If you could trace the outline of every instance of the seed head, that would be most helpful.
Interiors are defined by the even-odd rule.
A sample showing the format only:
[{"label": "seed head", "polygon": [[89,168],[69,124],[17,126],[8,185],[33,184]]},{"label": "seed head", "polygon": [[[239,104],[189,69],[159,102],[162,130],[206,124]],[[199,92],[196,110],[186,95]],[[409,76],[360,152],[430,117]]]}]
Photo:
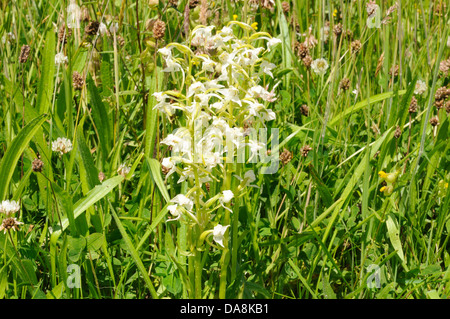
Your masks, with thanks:
[{"label": "seed head", "polygon": [[99,30],[100,24],[98,21],[92,21],[88,23],[88,24],[85,28],[85,33],[90,36],[93,36],[97,34]]},{"label": "seed head", "polygon": [[356,40],[351,42],[351,49],[352,53],[357,53],[361,48],[361,44],[360,40]]},{"label": "seed head", "polygon": [[450,95],[450,89],[448,89],[444,86],[437,89],[435,95],[435,105],[438,110],[442,108],[444,105],[445,101]]},{"label": "seed head", "polygon": [[117,42],[121,48],[122,47],[125,45],[125,41],[123,37],[121,35],[117,35],[116,40],[117,38]]},{"label": "seed head", "polygon": [[394,137],[398,139],[398,137],[399,139],[402,133],[400,126],[397,126],[394,134]]},{"label": "seed head", "polygon": [[297,42],[296,42],[294,46],[294,51],[299,58],[302,59],[309,55],[309,50],[306,44],[305,43]]},{"label": "seed head", "polygon": [[67,39],[72,35],[72,29],[68,28],[66,28],[65,24],[62,24],[60,28],[59,29],[58,35],[58,39],[60,43],[65,44],[67,43]]},{"label": "seed head", "polygon": [[28,59],[30,51],[31,50],[29,45],[23,45],[21,49],[21,50],[19,58],[19,62],[22,63],[26,63]]},{"label": "seed head", "polygon": [[190,0],[189,3],[189,7],[190,9],[194,9],[196,7],[200,4],[200,0]]},{"label": "seed head", "polygon": [[390,69],[389,74],[391,76],[397,77],[398,75],[399,69],[399,65],[395,65]]},{"label": "seed head", "polygon": [[409,109],[409,113],[416,113],[417,111],[418,106],[417,101],[417,99],[413,96],[410,103]]},{"label": "seed head", "polygon": [[161,20],[156,20],[153,25],[152,32],[153,30],[153,37],[158,40],[163,38],[165,34],[166,24]]},{"label": "seed head", "polygon": [[106,176],[105,176],[104,172],[99,172],[98,177],[99,181],[102,182],[104,181],[102,180],[104,180]]},{"label": "seed head", "polygon": [[281,5],[282,9],[284,13],[288,13],[290,10],[290,6],[289,2],[285,1],[283,1]]},{"label": "seed head", "polygon": [[43,161],[38,158],[37,158],[33,160],[32,165],[32,170],[35,172],[42,172],[44,165]]},{"label": "seed head", "polygon": [[434,127],[439,125],[440,124],[439,122],[439,118],[438,116],[434,116],[434,117],[430,119],[430,124]]},{"label": "seed head", "polygon": [[284,150],[280,155],[279,157],[282,164],[285,165],[286,165],[292,160],[293,156],[291,152],[289,150],[285,149]]},{"label": "seed head", "polygon": [[310,150],[311,152],[312,148],[308,145],[305,145],[301,150],[302,155],[303,157],[307,157]]},{"label": "seed head", "polygon": [[446,60],[440,62],[439,70],[443,73],[444,76],[447,76],[449,72],[450,68],[450,58]]},{"label": "seed head", "polygon": [[11,229],[12,229],[15,231],[19,229],[19,226],[23,224],[22,222],[17,221],[17,219],[16,218],[8,217],[10,218],[5,218],[0,226],[0,231],[2,231],[3,229],[4,233],[5,233]]},{"label": "seed head", "polygon": [[83,77],[76,71],[74,71],[72,76],[73,86],[75,90],[82,90],[84,83]]},{"label": "seed head", "polygon": [[337,37],[341,36],[341,35],[343,31],[343,27],[341,23],[336,24],[333,28],[333,32],[335,35]]},{"label": "seed head", "polygon": [[306,118],[309,114],[309,109],[307,105],[305,104],[303,104],[300,108],[301,114],[305,116]]},{"label": "seed head", "polygon": [[347,91],[350,87],[350,79],[346,78],[344,78],[340,81],[339,86],[339,88],[344,91]]},{"label": "seed head", "polygon": [[302,61],[305,67],[308,69],[310,68],[313,61],[311,56],[309,55],[308,55],[302,59]]}]

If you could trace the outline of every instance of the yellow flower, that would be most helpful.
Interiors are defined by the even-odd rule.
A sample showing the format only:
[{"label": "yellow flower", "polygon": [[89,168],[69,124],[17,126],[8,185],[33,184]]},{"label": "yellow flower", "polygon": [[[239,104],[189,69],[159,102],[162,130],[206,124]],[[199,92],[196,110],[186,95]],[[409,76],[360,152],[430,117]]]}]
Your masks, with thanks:
[{"label": "yellow flower", "polygon": [[379,174],[380,178],[384,179],[387,183],[395,183],[399,174],[399,171],[397,171],[393,173],[387,173],[383,171],[381,171],[377,174]]},{"label": "yellow flower", "polygon": [[258,22],[255,22],[251,24],[251,27],[255,30],[259,29],[258,28]]},{"label": "yellow flower", "polygon": [[336,17],[337,15],[337,9],[334,9],[333,16]]},{"label": "yellow flower", "polygon": [[380,192],[382,192],[387,196],[391,195],[394,189],[392,185],[386,185],[388,186],[383,186],[380,190]]},{"label": "yellow flower", "polygon": [[238,15],[234,14],[233,16],[233,20],[235,20],[236,21],[238,17]]}]

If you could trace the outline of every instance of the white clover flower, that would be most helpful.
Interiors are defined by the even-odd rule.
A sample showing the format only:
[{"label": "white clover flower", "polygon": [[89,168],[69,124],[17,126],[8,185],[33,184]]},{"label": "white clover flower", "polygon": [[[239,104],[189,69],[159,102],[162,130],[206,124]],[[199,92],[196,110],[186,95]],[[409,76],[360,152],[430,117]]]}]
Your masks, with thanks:
[{"label": "white clover flower", "polygon": [[67,153],[72,150],[72,144],[70,140],[66,138],[63,138],[59,137],[54,141],[52,143],[52,151],[56,152],[60,152],[61,155]]},{"label": "white clover flower", "polygon": [[421,95],[426,92],[427,88],[427,86],[425,82],[421,80],[417,80],[415,87],[414,94]]},{"label": "white clover flower", "polygon": [[315,73],[321,75],[325,74],[329,66],[327,61],[323,58],[319,58],[319,59],[314,60],[311,65],[311,67]]},{"label": "white clover flower", "polygon": [[120,176],[121,175],[125,178],[131,170],[131,167],[126,165],[127,164],[123,163],[118,167],[117,172]]},{"label": "white clover flower", "polygon": [[13,200],[9,201],[10,200],[5,200],[1,202],[0,207],[0,213],[5,213],[3,214],[7,215],[15,213],[20,210],[20,206],[19,203]]},{"label": "white clover flower", "polygon": [[225,226],[219,224],[215,226],[213,230],[213,237],[214,241],[220,245],[220,246],[224,247],[223,243],[224,237],[224,235],[229,225]]},{"label": "white clover flower", "polygon": [[55,64],[60,65],[58,64],[63,64],[68,62],[68,57],[66,56],[61,52],[55,55]]}]

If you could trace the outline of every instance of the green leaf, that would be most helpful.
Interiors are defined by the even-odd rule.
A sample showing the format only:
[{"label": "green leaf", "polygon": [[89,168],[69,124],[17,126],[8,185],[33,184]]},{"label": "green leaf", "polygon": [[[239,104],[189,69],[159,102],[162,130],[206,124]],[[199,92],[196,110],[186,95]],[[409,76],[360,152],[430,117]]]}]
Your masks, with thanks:
[{"label": "green leaf", "polygon": [[133,245],[122,224],[114,209],[109,202],[111,208],[111,212],[114,219],[118,228],[127,247],[130,253],[148,288],[151,294],[153,299],[158,299],[158,296],[151,280],[148,273],[141,260],[138,253]]},{"label": "green leaf", "polygon": [[96,251],[100,249],[104,243],[105,242],[105,238],[104,234],[100,233],[92,233],[94,234],[90,234],[87,238],[87,249],[90,250]]},{"label": "green leaf", "polygon": [[[83,168],[84,173],[87,183],[88,189],[91,189],[100,183],[98,177],[98,171],[95,165],[90,151],[86,143],[85,139],[83,135],[83,126],[79,125],[77,129],[76,139],[77,143],[77,152],[79,156],[79,162]],[[85,123],[82,119],[81,123]]]},{"label": "green leaf", "polygon": [[155,159],[150,158],[146,157],[146,160],[150,168],[151,176],[153,180],[156,184],[159,190],[166,201],[166,202],[170,202],[170,197],[161,175],[161,166],[160,162]]},{"label": "green leaf", "polygon": [[79,259],[83,251],[86,246],[86,239],[83,237],[76,237],[68,236],[68,258],[70,262],[74,263],[78,262]]},{"label": "green leaf", "polygon": [[[111,178],[105,181],[100,185],[98,185],[91,190],[86,196],[81,199],[74,204],[74,217],[75,219],[88,209],[90,207],[109,193],[118,185],[123,181],[124,177],[120,175]],[[63,231],[68,227],[69,223],[68,218],[62,221]]]},{"label": "green leaf", "polygon": [[322,181],[317,172],[312,165],[311,163],[308,168],[311,175],[315,183],[323,201],[324,201],[325,206],[329,207],[332,203],[332,196],[330,192],[323,181]]},{"label": "green leaf", "polygon": [[31,140],[43,123],[48,117],[46,114],[42,114],[42,115],[36,118],[24,127],[14,139],[9,147],[6,151],[0,163],[0,175],[2,178],[0,185],[0,199],[4,200],[7,194],[9,184],[19,159]]},{"label": "green leaf", "polygon": [[404,265],[405,265],[405,260],[403,252],[399,234],[399,230],[397,225],[389,214],[386,220],[386,224],[389,238],[393,247],[396,251],[399,258],[400,258]]},{"label": "green leaf", "polygon": [[[340,113],[329,121],[328,126],[332,127],[334,125],[338,123],[351,114],[365,107],[384,100],[389,98],[393,96],[395,92],[387,92],[380,94],[376,95],[364,100],[357,103],[353,106],[348,108],[344,111]],[[407,90],[399,90],[398,93],[399,96],[405,94]]]},{"label": "green leaf", "polygon": [[52,186],[55,193],[56,197],[62,208],[69,222],[70,229],[71,233],[73,236],[77,236],[78,232],[77,225],[76,225],[74,216],[72,198],[66,191],[56,184],[57,183],[52,182]]},{"label": "green leaf", "polygon": [[[155,97],[153,95],[149,95],[148,102],[146,109],[146,128],[144,146],[144,152],[146,157],[151,158],[153,157],[154,145],[154,140],[158,129],[157,124],[158,110],[153,108],[157,102]],[[150,92],[158,92],[158,88],[161,88],[162,83],[163,75],[159,67],[155,67],[154,73],[151,82]]]},{"label": "green leaf", "polygon": [[112,130],[110,126],[109,115],[100,95],[96,86],[90,74],[89,74],[87,78],[87,87],[89,94],[90,98],[90,102],[92,106],[92,116],[96,131],[99,141],[99,147],[102,153],[102,158],[105,159],[108,157],[110,151],[111,139],[113,135]]},{"label": "green leaf", "polygon": [[38,85],[37,93],[37,97],[36,104],[40,114],[48,112],[52,103],[52,98],[54,85],[55,65],[55,33],[53,29],[50,29],[47,33],[44,46],[43,55],[41,75]]}]

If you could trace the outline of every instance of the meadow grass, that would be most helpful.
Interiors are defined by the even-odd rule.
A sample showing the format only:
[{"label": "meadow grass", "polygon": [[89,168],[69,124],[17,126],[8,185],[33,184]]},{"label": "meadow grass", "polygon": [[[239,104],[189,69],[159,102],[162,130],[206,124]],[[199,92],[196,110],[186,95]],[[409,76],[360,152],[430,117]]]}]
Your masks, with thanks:
[{"label": "meadow grass", "polygon": [[[253,1],[249,0],[187,1],[108,1],[14,0],[0,4],[0,192],[2,225],[0,235],[0,298],[72,298],[101,299],[185,298],[352,299],[445,299],[450,297],[450,221],[448,192],[449,172],[450,52],[449,9],[445,1]],[[188,96],[188,89],[198,81],[210,81],[218,74],[201,73],[198,55],[217,60],[216,52],[192,44],[202,26],[214,26],[213,35],[227,27],[250,48],[265,47],[268,38],[277,39],[263,57],[274,66],[270,73],[258,74],[252,67],[237,68],[249,76],[248,80],[236,79],[231,71],[224,81],[232,88],[237,87],[240,100],[250,92],[252,76],[277,97],[263,100],[264,110],[272,110],[277,117],[266,122],[244,121],[242,105],[235,101],[225,103],[226,111],[213,113],[237,127],[278,129],[278,144],[272,135],[264,145],[279,162],[278,170],[270,175],[260,173],[264,163],[225,163],[206,173],[201,164],[192,166],[193,177],[179,183],[180,171],[171,172],[164,159],[169,157],[174,148],[164,143],[178,127],[187,127],[193,135],[194,120],[184,113],[198,95]],[[182,108],[168,113],[161,108],[158,92],[170,94],[169,108],[179,102]],[[256,172],[252,186],[240,187],[245,172]],[[173,72],[167,70],[172,62],[182,66]],[[258,32],[267,39],[249,40]],[[68,60],[55,63],[61,52]],[[170,46],[174,59],[163,51]],[[198,111],[214,110],[209,104]],[[58,138],[64,138],[59,145],[52,143]],[[209,182],[200,181],[205,172]],[[211,206],[202,205],[210,198]]]}]

